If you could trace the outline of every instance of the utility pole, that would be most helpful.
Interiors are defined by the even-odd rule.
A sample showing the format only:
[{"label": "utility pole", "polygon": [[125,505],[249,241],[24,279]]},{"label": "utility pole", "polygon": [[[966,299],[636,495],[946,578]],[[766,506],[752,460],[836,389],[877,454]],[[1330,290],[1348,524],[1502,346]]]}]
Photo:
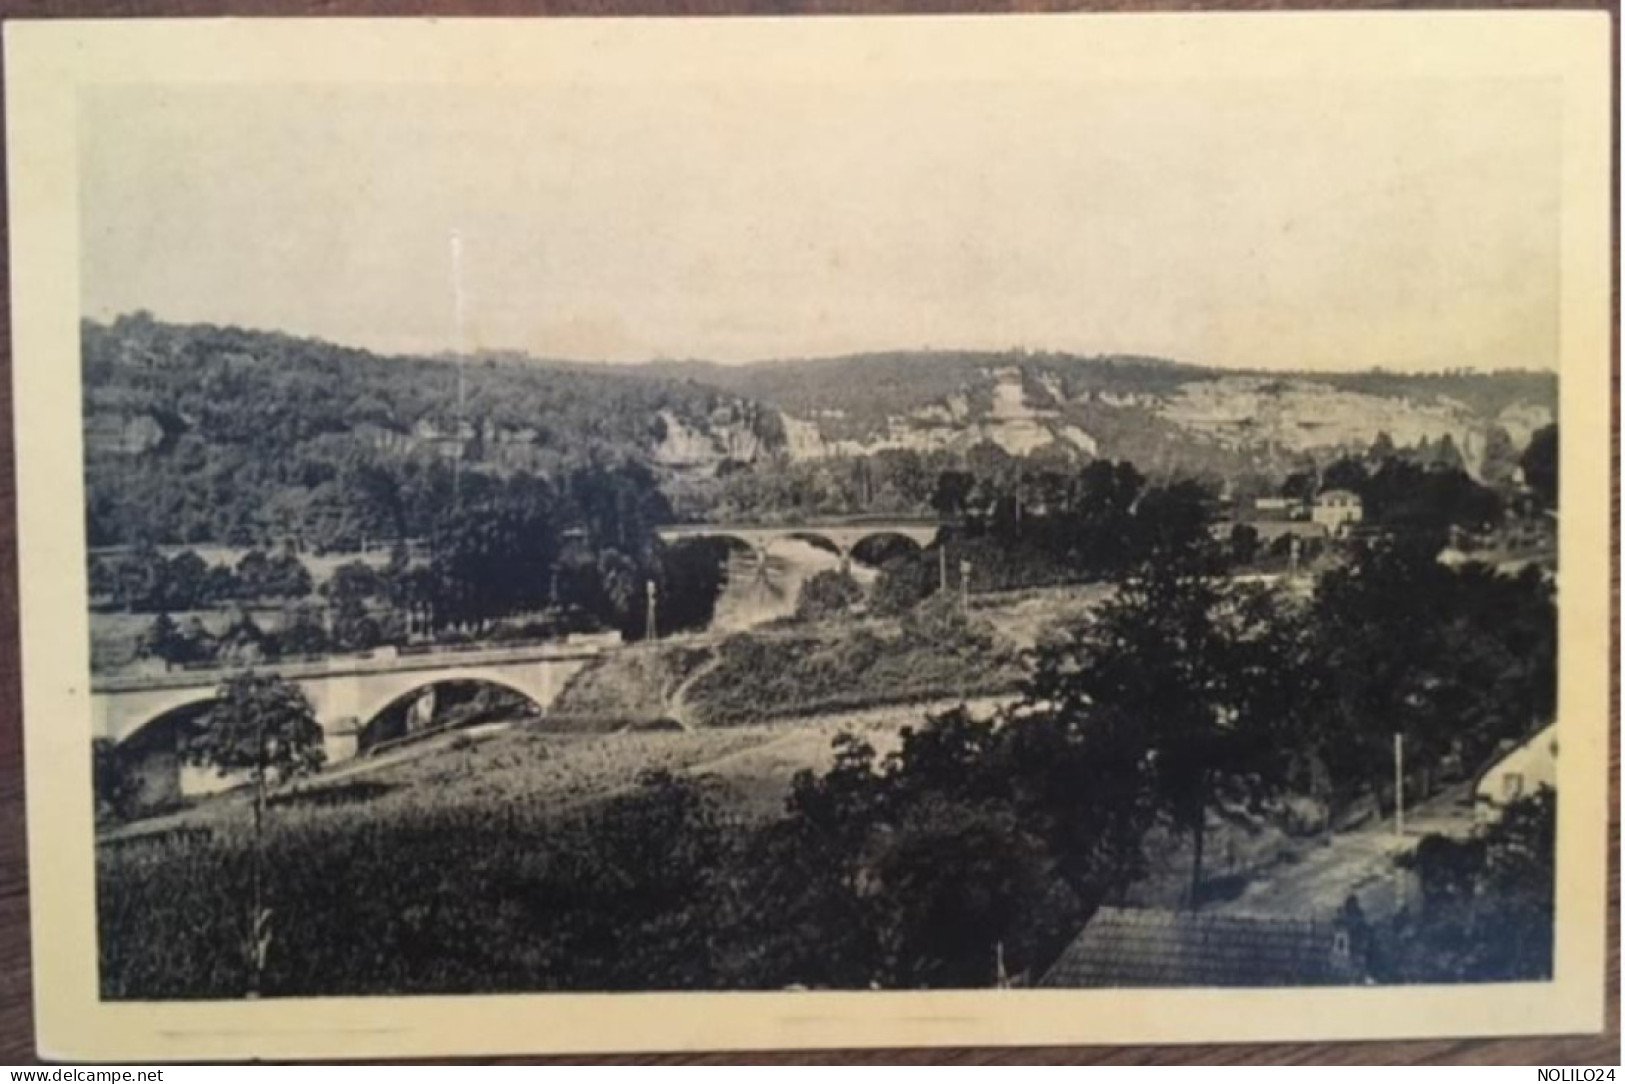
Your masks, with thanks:
[{"label": "utility pole", "polygon": [[658,640],[657,624],[657,608],[658,588],[653,579],[646,581],[647,609],[647,620],[646,639],[652,643]]},{"label": "utility pole", "polygon": [[1397,731],[1394,735],[1395,791],[1395,835],[1402,838],[1405,834],[1404,817],[1404,764],[1403,735]]},{"label": "utility pole", "polygon": [[969,599],[969,584],[972,565],[968,560],[960,560],[960,571],[961,605],[963,614],[968,617]]},{"label": "utility pole", "polygon": [[461,465],[464,452],[463,434],[466,400],[465,376],[464,372],[465,354],[464,326],[465,320],[465,300],[462,271],[462,238],[460,232],[454,230],[450,238],[454,311],[454,320],[457,380],[457,408],[454,426],[457,453],[453,458],[454,506],[460,509],[460,487]]},{"label": "utility pole", "polygon": [[948,581],[946,545],[939,546],[939,591],[945,593],[948,588]]}]

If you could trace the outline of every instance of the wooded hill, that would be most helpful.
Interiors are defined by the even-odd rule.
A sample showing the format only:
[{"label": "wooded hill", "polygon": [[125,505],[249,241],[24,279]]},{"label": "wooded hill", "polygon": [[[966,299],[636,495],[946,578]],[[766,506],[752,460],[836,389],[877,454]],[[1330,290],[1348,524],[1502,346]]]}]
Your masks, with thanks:
[{"label": "wooded hill", "polygon": [[511,354],[470,357],[385,357],[324,342],[228,327],[170,324],[139,314],[82,326],[88,529],[91,546],[150,543],[264,544],[295,535],[318,548],[347,549],[366,541],[426,534],[463,478],[533,475],[557,482],[583,466],[644,472],[682,517],[870,511],[863,498],[886,488],[860,485],[854,499],[832,497],[830,478],[875,455],[910,458],[896,467],[921,483],[886,495],[885,511],[925,511],[932,478],[990,451],[1067,470],[1093,459],[1131,460],[1153,477],[1193,476],[1255,488],[1368,447],[1382,433],[1402,448],[1450,439],[1474,474],[1485,449],[1510,444],[1515,453],[1555,412],[1556,376],[1545,372],[1263,374],[1211,369],[1152,358],[1016,352],[894,352],[725,366],[693,361],[614,366],[542,361]]}]

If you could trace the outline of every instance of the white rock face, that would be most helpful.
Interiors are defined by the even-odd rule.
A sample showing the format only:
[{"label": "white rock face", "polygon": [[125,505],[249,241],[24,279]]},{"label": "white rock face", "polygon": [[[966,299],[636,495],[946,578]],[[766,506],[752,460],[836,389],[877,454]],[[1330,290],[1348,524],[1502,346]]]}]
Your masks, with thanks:
[{"label": "white rock face", "polygon": [[1451,437],[1469,472],[1478,475],[1490,424],[1500,424],[1521,449],[1535,430],[1551,421],[1551,410],[1528,402],[1508,407],[1492,422],[1450,397],[1402,397],[1366,394],[1299,377],[1234,376],[1189,381],[1170,393],[1116,393],[1087,388],[1068,398],[1056,373],[1008,367],[982,370],[980,385],[887,420],[883,430],[863,439],[825,437],[817,416],[784,418],[790,456],[799,459],[868,454],[887,449],[962,451],[986,440],[1019,457],[1054,444],[1091,456],[1114,454],[1078,424],[1071,406],[1148,411],[1199,439],[1236,451],[1272,449],[1287,454],[1367,447],[1384,432],[1401,448]]},{"label": "white rock face", "polygon": [[163,441],[163,429],[151,415],[144,412],[87,413],[84,424],[84,439],[87,451],[96,454],[135,456],[151,450]]},{"label": "white rock face", "polygon": [[1527,446],[1534,432],[1553,423],[1553,416],[1551,410],[1543,406],[1522,401],[1504,409],[1495,420],[1509,435],[1515,445],[1521,448]]},{"label": "white rock face", "polygon": [[924,406],[906,415],[887,418],[885,433],[866,440],[824,438],[816,420],[783,415],[789,454],[798,460],[844,455],[865,455],[889,449],[911,449],[921,453],[940,450],[965,450],[981,442],[991,442],[1014,456],[1025,456],[1040,448],[1059,443],[1092,455],[1099,451],[1096,440],[1077,426],[1064,423],[1053,402],[1061,400],[1060,386],[1052,377],[1043,387],[1052,402],[1036,406],[1029,402],[1021,370],[1011,367],[985,372],[993,379],[991,408],[985,418],[973,419],[970,400],[966,394],[955,394],[942,402]]},{"label": "white rock face", "polygon": [[783,412],[781,419],[786,438],[786,450],[791,459],[805,459],[820,458],[832,454],[827,443],[823,437],[817,422],[798,418]]},{"label": "white rock face", "polygon": [[1100,453],[1096,439],[1075,425],[1065,425],[1058,428],[1056,435],[1091,456],[1096,456]]},{"label": "white rock face", "polygon": [[707,432],[689,425],[669,410],[662,410],[660,414],[665,430],[664,438],[652,453],[656,463],[673,468],[713,467],[724,460],[752,461],[766,452],[761,440],[749,426],[730,415],[713,416]]},{"label": "white rock face", "polygon": [[1238,448],[1272,443],[1283,450],[1300,451],[1370,443],[1381,432],[1387,432],[1397,445],[1414,445],[1425,439],[1433,443],[1447,435],[1465,452],[1466,437],[1481,425],[1463,405],[1447,401],[1421,402],[1409,399],[1366,395],[1308,381],[1242,377],[1188,383],[1156,409],[1162,417],[1185,428],[1210,436],[1224,446]]}]

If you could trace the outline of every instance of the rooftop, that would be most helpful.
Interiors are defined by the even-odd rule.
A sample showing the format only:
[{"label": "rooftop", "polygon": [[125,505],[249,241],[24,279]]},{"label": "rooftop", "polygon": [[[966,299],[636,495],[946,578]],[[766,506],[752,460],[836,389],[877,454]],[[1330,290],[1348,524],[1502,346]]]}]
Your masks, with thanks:
[{"label": "rooftop", "polygon": [[1213,914],[1101,907],[1040,981],[1046,987],[1258,987],[1343,984],[1357,981],[1346,952],[1338,953],[1339,926],[1334,921],[1227,914]]}]

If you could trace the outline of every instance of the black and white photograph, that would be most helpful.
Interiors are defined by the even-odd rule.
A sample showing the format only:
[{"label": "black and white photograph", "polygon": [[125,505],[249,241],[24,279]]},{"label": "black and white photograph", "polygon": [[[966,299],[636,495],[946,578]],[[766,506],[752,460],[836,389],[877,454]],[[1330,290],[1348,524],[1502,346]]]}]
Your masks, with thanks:
[{"label": "black and white photograph", "polygon": [[[1607,389],[1606,334],[1575,370],[1571,297],[1572,89],[1562,79],[1455,64],[1445,35],[1434,67],[1232,77],[1215,47],[1194,69],[1091,67],[1016,34],[998,70],[931,62],[886,31],[868,68],[856,43],[819,79],[811,62],[751,66],[748,24],[693,40],[646,30],[648,67],[617,64],[613,22],[587,36],[587,59],[521,82],[459,66],[456,78],[111,78],[80,83],[74,97],[75,313],[66,346],[75,413],[58,417],[77,541],[50,606],[75,612],[83,720],[27,717],[82,750],[96,1001],[131,1004],[506,995],[1027,991],[1404,990],[1554,983],[1561,932],[1558,825],[1587,817],[1599,849],[1606,816],[1567,797],[1577,770],[1596,797],[1607,757],[1606,684],[1569,698],[1560,614],[1606,582],[1558,557],[1571,520],[1568,385]],[[944,48],[976,51],[962,24]]]}]

